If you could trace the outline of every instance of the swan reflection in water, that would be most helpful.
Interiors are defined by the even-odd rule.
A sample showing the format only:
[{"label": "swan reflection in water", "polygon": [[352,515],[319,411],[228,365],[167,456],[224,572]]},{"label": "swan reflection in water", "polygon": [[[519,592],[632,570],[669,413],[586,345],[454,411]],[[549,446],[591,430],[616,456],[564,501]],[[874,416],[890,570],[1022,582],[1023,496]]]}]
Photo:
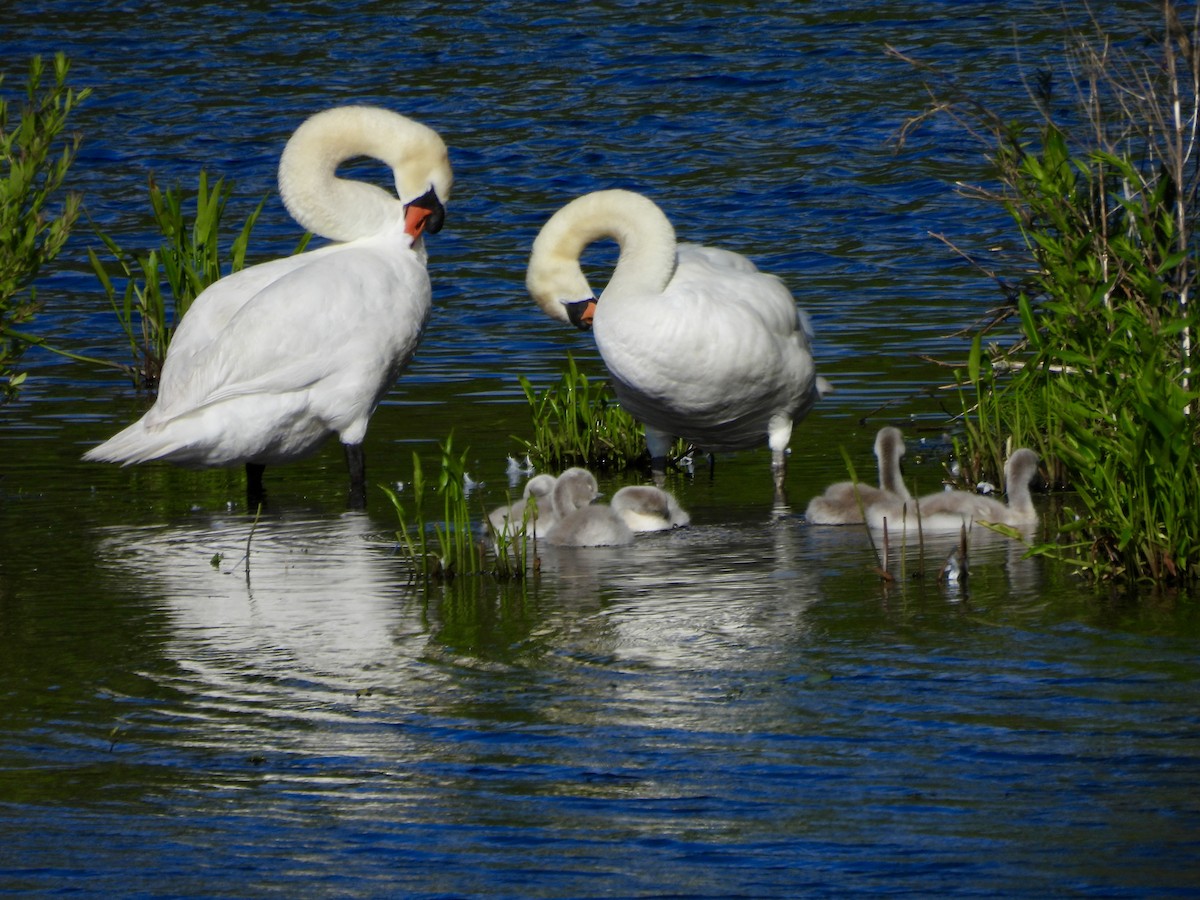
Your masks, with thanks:
[{"label": "swan reflection in water", "polygon": [[[750,672],[794,670],[796,649],[815,641],[812,617],[817,603],[848,600],[830,596],[829,567],[865,572],[870,559],[865,532],[810,528],[797,518],[693,526],[639,536],[633,545],[621,547],[557,547],[539,543],[540,574],[519,587],[521,602],[507,605],[483,590],[470,604],[446,587],[425,592],[410,581],[410,566],[395,552],[394,541],[362,512],[324,518],[251,520],[243,516],[205,517],[190,524],[103,530],[98,555],[110,572],[168,615],[160,653],[172,664],[163,676],[182,696],[196,725],[194,740],[223,746],[230,739],[221,729],[344,721],[361,713],[358,696],[370,692],[393,715],[426,712],[437,717],[474,690],[471,673],[539,672],[549,667],[578,690],[591,691],[616,672],[654,672],[675,699],[664,703],[663,715],[682,714],[694,690]],[[990,533],[972,536],[972,559],[991,565],[1000,540],[1012,556],[1011,584],[1035,570],[1019,557],[1020,545]],[[626,703],[652,687],[634,678],[614,698]],[[881,591],[856,573],[862,604],[877,603]],[[305,746],[309,739],[299,734],[278,740]],[[340,740],[356,740],[342,727]]]},{"label": "swan reflection in water", "polygon": [[294,520],[271,518],[256,522],[245,516],[213,517],[182,525],[105,529],[98,553],[120,577],[137,581],[148,596],[159,600],[172,619],[169,652],[184,669],[206,668],[206,675],[216,677],[219,668],[231,675],[304,675],[326,680],[333,689],[355,689],[362,684],[363,672],[388,664],[406,644],[417,655],[427,639],[427,629],[412,602],[406,566],[391,551],[392,544],[364,513],[348,512],[340,516]]}]

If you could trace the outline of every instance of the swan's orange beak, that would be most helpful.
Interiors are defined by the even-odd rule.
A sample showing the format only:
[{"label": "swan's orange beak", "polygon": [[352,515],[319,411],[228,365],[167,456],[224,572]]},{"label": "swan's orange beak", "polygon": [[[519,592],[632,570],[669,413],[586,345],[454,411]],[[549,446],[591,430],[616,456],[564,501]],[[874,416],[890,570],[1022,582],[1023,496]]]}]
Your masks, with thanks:
[{"label": "swan's orange beak", "polygon": [[412,236],[414,242],[426,231],[433,233],[438,233],[443,225],[445,212],[444,207],[434,191],[430,190],[424,195],[409,203],[405,208],[405,231]]},{"label": "swan's orange beak", "polygon": [[596,302],[592,300],[587,300],[567,303],[565,305],[568,317],[571,323],[581,330],[587,330],[591,329],[596,308]]}]

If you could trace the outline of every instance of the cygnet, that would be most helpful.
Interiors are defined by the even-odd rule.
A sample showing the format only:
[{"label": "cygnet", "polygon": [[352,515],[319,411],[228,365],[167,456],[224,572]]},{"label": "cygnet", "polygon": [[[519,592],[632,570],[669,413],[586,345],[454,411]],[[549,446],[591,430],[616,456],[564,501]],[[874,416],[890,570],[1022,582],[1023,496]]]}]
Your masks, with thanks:
[{"label": "cygnet", "polygon": [[689,513],[683,510],[670,492],[655,486],[639,485],[622,487],[613,496],[611,506],[634,532],[649,532],[667,530],[688,525],[690,521]]},{"label": "cygnet", "polygon": [[1036,525],[1039,518],[1032,501],[1030,483],[1037,476],[1039,458],[1033,450],[1022,448],[1013,452],[1005,466],[1005,480],[1008,496],[1008,504],[970,491],[942,491],[905,503],[897,499],[877,503],[867,510],[867,521],[872,528],[881,529],[886,525],[889,532],[920,530],[924,533],[942,533],[958,531],[965,524],[977,522],[1022,527]]},{"label": "cygnet", "polygon": [[552,494],[556,520],[546,534],[546,541],[553,545],[578,547],[627,545],[634,541],[634,533],[621,517],[609,506],[591,503],[599,494],[598,485],[594,476],[586,470],[576,467],[563,472],[558,478]]},{"label": "cygnet", "polygon": [[[555,519],[554,509],[551,496],[557,480],[554,476],[542,473],[534,476],[526,482],[522,498],[512,504],[499,507],[489,514],[489,520],[495,532],[513,538],[524,532],[538,538],[543,538]],[[534,508],[529,510],[529,518],[526,522],[526,512],[531,497],[534,498]]]},{"label": "cygnet", "polygon": [[824,493],[812,499],[805,512],[806,522],[816,525],[839,525],[860,524],[864,522],[863,511],[876,503],[897,500],[903,502],[912,499],[900,473],[900,461],[906,450],[901,430],[887,425],[877,433],[874,445],[874,451],[877,461],[879,488],[852,481],[838,482],[829,486]]}]

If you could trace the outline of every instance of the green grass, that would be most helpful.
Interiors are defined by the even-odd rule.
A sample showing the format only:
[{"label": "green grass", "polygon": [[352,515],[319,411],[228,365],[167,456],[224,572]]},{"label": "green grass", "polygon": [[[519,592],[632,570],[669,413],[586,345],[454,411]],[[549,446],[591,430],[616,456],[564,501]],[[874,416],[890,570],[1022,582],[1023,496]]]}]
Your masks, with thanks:
[{"label": "green grass", "polygon": [[65,133],[69,116],[91,94],[89,89],[76,91],[66,85],[71,64],[63,53],[56,53],[53,62],[53,83],[45,84],[46,68],[41,56],[31,57],[24,101],[19,116],[12,116],[13,105],[0,95],[0,151],[3,172],[0,176],[0,402],[16,395],[27,375],[16,368],[28,347],[38,345],[54,350],[41,338],[21,330],[42,307],[33,283],[45,265],[55,259],[63,248],[80,212],[81,196],[70,192],[58,198],[82,139]]},{"label": "green grass", "polygon": [[[398,518],[397,541],[422,581],[452,582],[458,578],[485,575],[504,581],[525,579],[530,561],[529,540],[523,532],[514,536],[496,532],[491,526],[485,509],[479,507],[481,525],[477,528],[473,520],[471,506],[464,486],[467,451],[455,453],[451,434],[441,446],[436,485],[427,481],[419,454],[414,452],[410,500],[402,500],[399,492],[382,485],[381,489],[390,500]],[[436,509],[441,515],[431,515],[431,509]]]},{"label": "green grass", "polygon": [[[620,470],[649,466],[650,460],[641,425],[618,404],[604,381],[590,378],[580,370],[572,356],[568,354],[568,364],[558,383],[539,393],[525,376],[518,376],[529,406],[533,436],[529,439],[514,437],[522,445],[522,451],[543,470],[558,471],[574,466],[603,470]],[[686,453],[686,447],[677,440],[671,458],[678,459]]]},{"label": "green grass", "polygon": [[[147,190],[154,221],[163,242],[156,248],[140,252],[123,249],[112,237],[98,232],[98,236],[108,251],[116,270],[113,274],[92,247],[88,251],[93,269],[126,337],[135,363],[129,370],[142,385],[155,386],[175,328],[196,297],[219,278],[244,268],[251,234],[267,198],[263,198],[229,241],[228,260],[223,258],[225,208],[233,193],[233,186],[220,178],[210,185],[206,171],[200,171],[196,191],[190,196],[177,186],[163,191],[151,177]],[[123,281],[123,289],[118,290],[112,275]]]}]

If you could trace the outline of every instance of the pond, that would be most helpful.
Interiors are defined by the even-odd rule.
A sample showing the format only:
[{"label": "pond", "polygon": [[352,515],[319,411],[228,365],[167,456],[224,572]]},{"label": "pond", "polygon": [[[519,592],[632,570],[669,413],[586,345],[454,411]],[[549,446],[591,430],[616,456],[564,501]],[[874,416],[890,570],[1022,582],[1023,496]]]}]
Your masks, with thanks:
[{"label": "pond", "polygon": [[[411,480],[414,451],[430,466],[447,435],[466,451],[480,506],[498,505],[511,487],[506,464],[532,430],[518,375],[543,388],[557,381],[570,353],[591,376],[605,374],[591,338],[546,320],[524,293],[524,268],[536,229],[571,196],[607,186],[643,191],[664,207],[682,238],[736,249],[785,280],[814,321],[817,366],[835,388],[793,434],[786,509],[774,508],[767,450],[728,454],[668,479],[693,524],[616,549],[538,548],[538,572],[519,585],[477,578],[421,589],[395,547],[396,514],[375,488],[366,511],[347,511],[341,450],[267,472],[271,505],[260,519],[245,513],[243,473],[84,464],[79,455],[141,414],[149,400],[117,374],[31,352],[26,391],[0,414],[0,893],[37,896],[770,897],[841,894],[1192,896],[1200,882],[1200,626],[1194,605],[1164,597],[1103,597],[999,535],[973,533],[966,584],[936,577],[954,541],[891,550],[887,583],[864,530],[808,526],[801,515],[806,500],[846,474],[842,448],[865,473],[878,427],[899,424],[907,436],[906,476],[927,491],[940,481],[954,399],[944,361],[965,357],[960,335],[1000,300],[998,288],[933,235],[979,251],[1013,239],[1003,216],[955,193],[953,182],[985,178],[980,149],[948,121],[932,121],[902,150],[894,137],[925,99],[912,72],[883,54],[887,43],[942,66],[1010,112],[1025,108],[1022,68],[1058,61],[1064,32],[1058,3],[888,0],[851,9],[831,2],[518,4],[344,2],[123,4],[15,0],[0,34],[6,97],[17,92],[30,54],[68,53],[75,85],[96,90],[73,123],[85,140],[71,177],[95,225],[129,247],[152,243],[146,180],[192,187],[201,168],[234,181],[233,220],[270,195],[250,249],[255,261],[290,252],[300,234],[273,193],[278,151],[308,113],[345,102],[383,104],[434,126],[448,142],[456,178],[445,229],[428,240],[435,310],[417,356],[373,417],[366,447],[371,481],[395,487]],[[86,259],[99,241],[82,226],[38,289],[47,306],[37,325],[63,347],[125,363],[128,349]],[[1130,34],[1151,20],[1141,3],[1109,3],[1104,16]],[[605,493],[639,476],[603,474]]]}]

